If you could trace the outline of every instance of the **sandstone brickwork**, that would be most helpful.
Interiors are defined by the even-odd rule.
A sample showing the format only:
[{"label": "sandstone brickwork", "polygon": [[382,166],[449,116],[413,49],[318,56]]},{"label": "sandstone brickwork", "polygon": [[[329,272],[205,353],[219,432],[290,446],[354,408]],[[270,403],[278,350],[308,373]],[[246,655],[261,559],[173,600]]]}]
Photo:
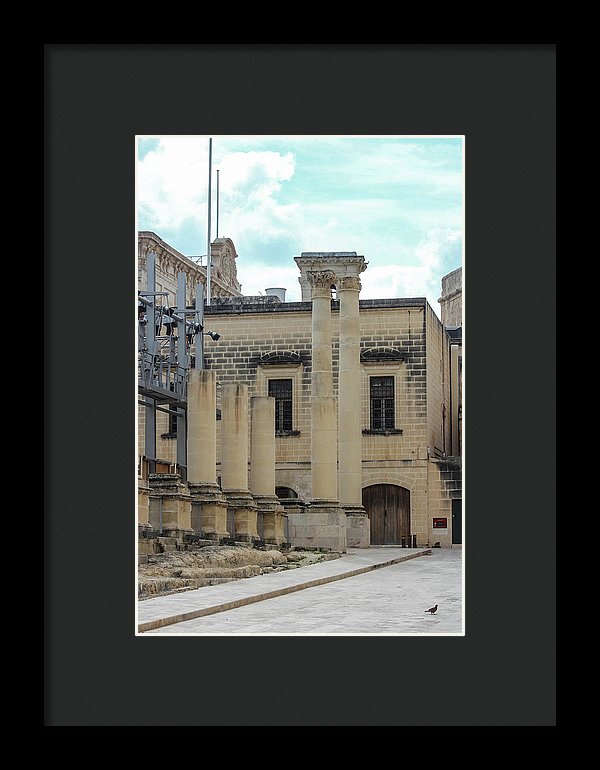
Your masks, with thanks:
[{"label": "sandstone brickwork", "polygon": [[[358,299],[360,284],[356,275],[321,276],[325,293],[319,300],[321,319],[315,334],[312,291],[319,282],[302,272],[303,302],[281,303],[277,297],[243,297],[233,293],[215,298],[204,310],[205,327],[219,331],[220,340],[205,339],[204,366],[216,375],[216,413],[223,415],[223,393],[241,384],[248,400],[269,397],[269,380],[290,380],[292,391],[291,428],[275,433],[275,486],[290,488],[298,497],[293,506],[287,505],[289,538],[302,537],[301,545],[310,547],[313,534],[301,520],[314,497],[315,478],[313,429],[326,400],[330,397],[337,417],[332,423],[338,435],[324,462],[328,472],[319,482],[330,499],[360,510],[360,502],[352,483],[344,486],[343,496],[336,485],[340,468],[351,482],[355,477],[356,424],[360,429],[360,488],[381,484],[399,485],[410,491],[410,534],[416,536],[418,545],[452,543],[451,506],[452,494],[439,466],[445,456],[456,455],[456,426],[461,426],[456,412],[456,368],[450,369],[457,356],[439,319],[424,298]],[[373,377],[393,378],[395,420],[392,430],[372,429],[370,388]],[[157,455],[166,461],[175,462],[175,440],[163,437],[168,431],[168,415],[157,412]],[[223,485],[223,419],[216,419],[216,482]],[[357,518],[347,522],[347,546],[364,543],[364,521]],[[327,530],[333,544],[340,519],[336,509],[319,513]],[[318,403],[314,399],[315,338],[321,361],[318,380],[322,388]],[[247,467],[239,470],[246,489],[253,473],[245,452],[239,453]],[[241,522],[241,508],[238,523],[249,539],[256,536],[254,520]],[[448,518],[448,532],[433,531],[433,518]],[[139,418],[139,453],[144,454],[144,409]],[[251,408],[240,410],[247,422],[246,436],[251,437]],[[339,283],[336,300],[326,288],[329,281]],[[340,395],[340,384],[345,383],[356,396]],[[251,491],[257,500],[268,495],[260,488]],[[350,302],[341,308],[344,290]],[[272,539],[282,540],[281,526]],[[339,259],[353,261],[346,253],[340,253]],[[324,338],[329,339],[329,359]]]}]

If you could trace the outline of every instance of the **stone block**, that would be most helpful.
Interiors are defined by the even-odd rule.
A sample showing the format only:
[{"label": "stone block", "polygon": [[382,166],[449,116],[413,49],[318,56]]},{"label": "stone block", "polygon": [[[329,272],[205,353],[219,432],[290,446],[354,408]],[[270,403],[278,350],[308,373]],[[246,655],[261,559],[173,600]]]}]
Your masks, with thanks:
[{"label": "stone block", "polygon": [[151,539],[142,539],[138,541],[138,554],[143,555],[152,554],[155,552],[154,547],[154,541]]},{"label": "stone block", "polygon": [[285,516],[282,511],[272,511],[263,513],[263,537],[266,542],[278,545],[285,541],[285,534],[284,530]]},{"label": "stone block", "polygon": [[229,534],[227,526],[227,506],[224,500],[207,495],[202,502],[195,501],[192,508],[192,513],[191,520],[195,534],[200,534],[204,538],[218,541],[223,537],[227,537]]},{"label": "stone block", "polygon": [[337,526],[346,527],[346,519],[345,515],[343,511],[334,511],[326,514],[326,518],[325,525],[330,527],[333,526]]},{"label": "stone block", "polygon": [[156,538],[157,543],[164,552],[175,551],[176,549],[177,541],[176,537],[165,536]]},{"label": "stone block", "polygon": [[347,516],[347,525],[346,530],[347,546],[355,548],[368,548],[370,545],[370,524],[368,516]]},{"label": "stone block", "polygon": [[[310,526],[324,526],[329,523],[328,518],[328,514],[324,513],[310,513]],[[296,526],[302,526],[302,520],[305,519],[307,514],[299,514],[300,518],[296,520]],[[303,523],[306,525],[306,522]]]},{"label": "stone block", "polygon": [[340,552],[344,553],[347,548],[347,543],[346,538],[344,532],[343,536],[332,537],[328,538],[319,538],[319,543],[318,547],[327,549],[333,551]]},{"label": "stone block", "polygon": [[257,524],[257,512],[256,508],[239,508],[234,510],[235,530],[235,541],[248,542],[259,539]]},{"label": "stone block", "polygon": [[315,509],[302,514],[288,514],[288,537],[291,544],[297,547],[317,548],[321,547],[344,552],[346,548],[346,517],[344,512],[338,508],[315,507]]}]

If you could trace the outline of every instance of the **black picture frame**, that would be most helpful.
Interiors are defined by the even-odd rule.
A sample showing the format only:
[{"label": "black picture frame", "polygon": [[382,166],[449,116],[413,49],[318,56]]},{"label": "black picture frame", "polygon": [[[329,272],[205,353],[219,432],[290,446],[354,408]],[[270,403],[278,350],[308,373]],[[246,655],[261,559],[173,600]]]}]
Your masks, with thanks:
[{"label": "black picture frame", "polygon": [[[44,726],[394,726],[556,726],[555,625],[555,377],[556,43],[503,45],[433,44],[310,45],[214,44],[45,44],[44,49],[45,345]],[[134,135],[139,134],[465,134],[466,158],[465,363],[466,634],[465,638],[135,637],[132,509],[135,494],[133,324],[136,271]]]}]

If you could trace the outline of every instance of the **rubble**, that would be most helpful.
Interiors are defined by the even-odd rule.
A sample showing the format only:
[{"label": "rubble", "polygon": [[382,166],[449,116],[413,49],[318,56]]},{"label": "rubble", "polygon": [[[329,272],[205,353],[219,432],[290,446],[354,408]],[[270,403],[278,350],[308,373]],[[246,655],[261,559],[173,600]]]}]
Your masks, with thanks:
[{"label": "rubble", "polygon": [[268,550],[236,546],[220,546],[214,545],[191,550],[179,551],[175,550],[149,556],[145,562],[138,565],[138,598],[143,599],[202,587],[260,575],[266,573],[298,568],[306,565],[339,557],[340,553],[305,550],[294,550],[284,553],[276,549]]}]

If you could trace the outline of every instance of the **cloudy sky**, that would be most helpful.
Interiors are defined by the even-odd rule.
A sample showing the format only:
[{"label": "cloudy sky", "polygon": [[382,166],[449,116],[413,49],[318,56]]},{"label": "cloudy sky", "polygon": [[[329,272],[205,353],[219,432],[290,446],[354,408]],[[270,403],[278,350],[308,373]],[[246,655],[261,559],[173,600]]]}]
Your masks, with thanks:
[{"label": "cloudy sky", "polygon": [[[288,301],[300,300],[299,273],[293,258],[303,251],[356,251],[370,263],[362,276],[361,298],[426,297],[438,315],[441,277],[462,264],[463,232],[463,140],[459,137],[446,137],[212,136],[212,238],[216,237],[216,172],[219,168],[219,236],[232,238],[238,253],[237,268],[243,294],[262,294],[269,287],[286,287]],[[206,254],[207,226],[208,136],[138,136],[137,191],[138,229],[151,230],[187,257]]]}]

